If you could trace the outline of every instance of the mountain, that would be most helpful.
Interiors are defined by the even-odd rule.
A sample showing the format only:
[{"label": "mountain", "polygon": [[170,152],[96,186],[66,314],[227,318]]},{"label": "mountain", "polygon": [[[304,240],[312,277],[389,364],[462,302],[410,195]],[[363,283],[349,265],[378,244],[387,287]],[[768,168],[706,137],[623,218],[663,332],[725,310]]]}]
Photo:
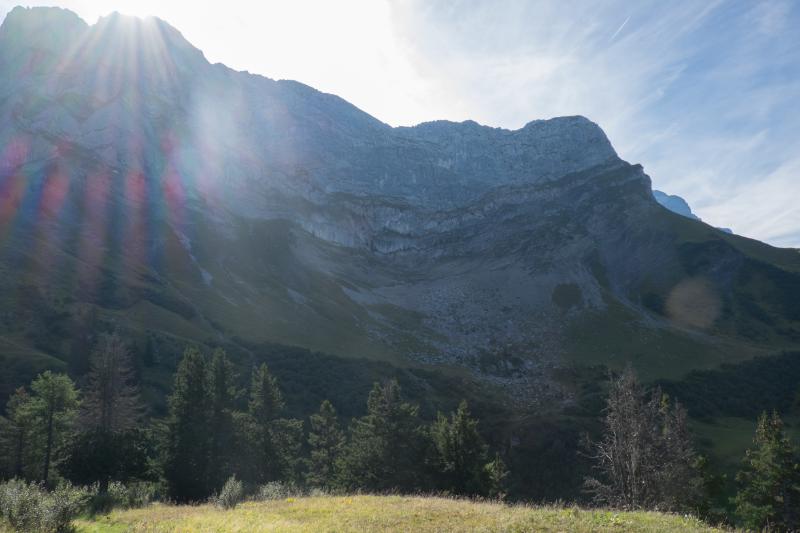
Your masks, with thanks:
[{"label": "mountain", "polygon": [[[700,221],[701,219],[694,214],[686,201],[682,197],[675,195],[669,195],[661,191],[653,190],[653,195],[657,202],[666,208],[673,212],[691,219]],[[732,233],[732,231],[728,228],[717,228],[726,233]]]},{"label": "mountain", "polygon": [[[5,367],[0,392],[7,392],[47,366],[82,373],[95,331],[116,328],[134,343],[148,395],[163,398],[175,362],[186,343],[226,346],[245,360],[294,346],[342,360],[424,372],[471,385],[515,410],[559,413],[581,404],[585,376],[599,365],[617,369],[630,360],[646,379],[683,379],[688,373],[796,347],[800,342],[800,253],[725,233],[659,206],[643,167],[621,160],[599,126],[581,116],[532,121],[516,131],[438,120],[413,127],[392,128],[341,99],[293,81],[278,81],[212,64],[175,29],[157,18],[138,19],[113,14],[90,26],[69,11],[52,8],[14,8],[0,27],[0,349]],[[434,394],[423,383],[419,394]]]},{"label": "mountain", "polygon": [[653,195],[657,202],[668,209],[673,212],[694,220],[700,220],[700,218],[695,215],[688,204],[682,197],[675,195],[669,195],[661,191],[653,190]]}]

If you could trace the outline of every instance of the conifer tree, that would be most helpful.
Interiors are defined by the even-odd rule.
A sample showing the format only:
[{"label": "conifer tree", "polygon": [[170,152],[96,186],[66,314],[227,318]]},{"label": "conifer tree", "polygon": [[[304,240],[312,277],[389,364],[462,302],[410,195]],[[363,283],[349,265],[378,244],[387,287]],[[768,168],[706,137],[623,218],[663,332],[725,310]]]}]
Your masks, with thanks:
[{"label": "conifer tree", "polygon": [[2,435],[2,445],[0,452],[7,462],[4,466],[6,473],[12,477],[21,478],[26,476],[27,467],[30,463],[32,420],[29,403],[31,398],[24,387],[19,387],[10,397],[7,403],[6,410],[7,418],[3,420]]},{"label": "conifer tree", "polygon": [[274,424],[283,408],[283,399],[275,377],[270,373],[266,364],[262,364],[252,372],[247,416],[242,419],[238,432],[243,442],[243,447],[246,451],[247,461],[241,473],[241,478],[258,483],[262,483],[279,479],[280,473],[279,450],[273,438]]},{"label": "conifer tree", "polygon": [[418,415],[418,408],[402,401],[401,388],[395,379],[382,385],[375,383],[367,401],[367,415],[352,422],[350,429],[350,440],[338,464],[340,484],[349,489],[361,489],[375,491],[395,490],[408,491],[426,488],[427,482],[423,477],[421,466],[424,454],[422,437],[423,433]]},{"label": "conifer tree", "polygon": [[208,381],[208,365],[205,358],[197,349],[189,348],[185,352],[177,370],[174,380],[173,392],[169,400],[169,415],[167,423],[167,440],[165,448],[164,473],[171,497],[179,501],[201,501],[209,495],[208,476],[210,407],[211,399]]},{"label": "conifer tree", "polygon": [[233,471],[233,457],[235,445],[233,415],[235,409],[236,391],[234,385],[233,367],[224,350],[216,349],[212,356],[209,370],[210,376],[210,416],[209,433],[210,437],[209,478],[212,490],[219,490]]},{"label": "conifer tree", "polygon": [[81,412],[82,426],[87,430],[105,433],[120,433],[138,427],[142,410],[131,361],[131,355],[124,341],[117,333],[101,335],[90,359],[90,368],[87,385],[85,389]]},{"label": "conifer tree", "polygon": [[502,500],[506,495],[506,488],[507,478],[509,474],[505,464],[498,453],[496,453],[494,459],[484,466],[484,470],[487,478],[487,486],[486,495],[491,498]]},{"label": "conifer tree", "polygon": [[62,445],[74,426],[76,412],[79,405],[78,394],[71,379],[63,374],[55,374],[50,371],[45,371],[34,380],[31,385],[32,394],[26,408],[31,417],[33,435],[38,441],[41,459],[41,472],[40,479],[47,485],[49,484],[54,454]]},{"label": "conifer tree", "polygon": [[478,421],[471,418],[466,401],[462,401],[449,420],[440,413],[431,428],[431,435],[434,451],[434,465],[436,472],[436,483],[439,489],[454,494],[472,495],[487,494],[490,490],[486,467],[488,461],[488,448],[477,429]]},{"label": "conifer tree", "polygon": [[331,487],[335,478],[336,468],[336,462],[340,455],[345,442],[344,434],[340,427],[336,411],[330,401],[324,400],[321,405],[318,413],[311,415],[310,420],[311,428],[308,439],[310,450],[309,472],[307,478],[308,484],[315,487],[327,488]]},{"label": "conifer tree", "polygon": [[736,506],[736,513],[746,528],[755,530],[800,531],[800,458],[796,449],[785,434],[782,421],[776,411],[770,417],[764,412],[759,419],[752,448],[747,450],[742,470],[736,476],[740,489],[733,501]]},{"label": "conifer tree", "polygon": [[302,445],[303,429],[301,420],[280,418],[284,405],[283,398],[276,379],[270,372],[266,364],[261,364],[252,374],[247,414],[238,414],[235,419],[240,447],[242,451],[238,467],[240,478],[257,483],[261,483],[279,480],[295,482],[301,481],[301,468],[300,449]]}]

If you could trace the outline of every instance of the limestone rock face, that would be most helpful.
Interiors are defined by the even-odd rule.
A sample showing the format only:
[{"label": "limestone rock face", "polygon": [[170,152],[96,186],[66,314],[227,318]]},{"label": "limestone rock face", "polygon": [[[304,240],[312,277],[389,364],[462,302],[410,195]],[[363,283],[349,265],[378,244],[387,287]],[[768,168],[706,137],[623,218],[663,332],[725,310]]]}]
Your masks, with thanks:
[{"label": "limestone rock face", "polygon": [[[394,129],[339,98],[294,81],[277,81],[211,64],[175,29],[160,20],[111,15],[90,26],[63,9],[16,8],[0,28],[0,268],[26,276],[0,276],[0,294],[35,294],[36,312],[14,305],[0,333],[49,357],[66,360],[73,327],[92,309],[132,335],[149,334],[200,342],[280,342],[354,357],[377,357],[407,364],[457,365],[486,380],[515,385],[516,397],[528,402],[571,400],[553,373],[576,362],[615,365],[632,358],[658,375],[671,375],[673,366],[657,346],[678,345],[696,355],[693,365],[703,367],[720,362],[731,349],[719,339],[736,334],[743,319],[754,339],[798,335],[797,323],[781,310],[782,300],[761,299],[746,282],[759,272],[759,287],[771,287],[795,277],[799,256],[727,235],[659,207],[643,168],[620,160],[600,127],[581,116],[537,120],[516,131],[441,121]],[[670,293],[686,279],[701,278],[721,312],[705,322],[704,331],[691,331],[669,314]],[[772,322],[750,321],[748,313],[768,313]],[[40,324],[36,316],[58,317]]]}]

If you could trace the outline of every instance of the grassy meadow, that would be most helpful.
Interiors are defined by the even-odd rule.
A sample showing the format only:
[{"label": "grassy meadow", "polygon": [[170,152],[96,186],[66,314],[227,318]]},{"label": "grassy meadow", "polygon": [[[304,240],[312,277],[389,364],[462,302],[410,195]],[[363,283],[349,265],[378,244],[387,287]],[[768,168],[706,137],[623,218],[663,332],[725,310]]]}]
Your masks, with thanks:
[{"label": "grassy meadow", "polygon": [[425,532],[526,532],[530,531],[559,532],[563,531],[578,532],[632,531],[643,532],[693,532],[722,531],[706,525],[694,518],[650,512],[622,512],[603,510],[587,510],[565,507],[535,507],[434,497],[408,496],[329,496],[289,498],[278,500],[245,503],[232,510],[223,510],[212,505],[178,506],[155,504],[141,509],[118,511],[91,519],[75,521],[76,531],[85,533],[126,532],[322,532],[404,531]]}]

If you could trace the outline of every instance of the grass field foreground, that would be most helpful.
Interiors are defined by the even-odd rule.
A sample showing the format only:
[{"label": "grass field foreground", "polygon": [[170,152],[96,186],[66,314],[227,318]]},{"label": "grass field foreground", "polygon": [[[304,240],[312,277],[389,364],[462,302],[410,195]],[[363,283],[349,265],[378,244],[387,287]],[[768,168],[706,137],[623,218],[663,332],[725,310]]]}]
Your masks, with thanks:
[{"label": "grass field foreground", "polygon": [[566,507],[532,507],[434,497],[384,496],[363,496],[289,498],[281,500],[245,503],[232,510],[222,510],[211,505],[189,506],[152,505],[146,508],[116,512],[90,520],[80,520],[75,523],[78,532],[303,532],[345,531],[484,532],[524,532],[533,531],[556,532],[566,531],[575,532],[635,531],[640,532],[701,532],[720,531],[690,517],[649,512],[621,512],[606,510],[588,510]]}]

